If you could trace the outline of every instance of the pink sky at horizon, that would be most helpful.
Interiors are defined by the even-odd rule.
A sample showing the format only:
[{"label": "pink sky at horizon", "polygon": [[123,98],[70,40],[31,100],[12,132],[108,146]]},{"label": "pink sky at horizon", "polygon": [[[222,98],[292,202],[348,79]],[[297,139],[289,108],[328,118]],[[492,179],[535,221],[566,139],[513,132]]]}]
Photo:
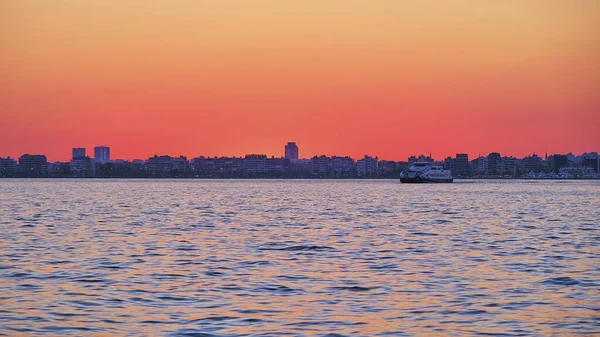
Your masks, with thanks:
[{"label": "pink sky at horizon", "polygon": [[0,157],[34,153],[46,154],[51,161],[70,159],[72,147],[86,147],[89,155],[97,144],[111,146],[111,158],[144,159],[155,154],[195,156],[242,156],[250,152],[281,156],[286,142],[297,141],[301,157],[320,155],[348,155],[356,159],[367,154],[390,160],[405,160],[408,156],[432,153],[437,160],[464,151],[472,158],[493,152],[520,157],[533,154],[600,151],[600,43],[599,2],[546,0],[488,2],[467,0],[440,1],[340,0],[289,2],[270,0],[244,1],[240,0],[147,2],[139,0],[111,1],[0,1],[0,142]]}]

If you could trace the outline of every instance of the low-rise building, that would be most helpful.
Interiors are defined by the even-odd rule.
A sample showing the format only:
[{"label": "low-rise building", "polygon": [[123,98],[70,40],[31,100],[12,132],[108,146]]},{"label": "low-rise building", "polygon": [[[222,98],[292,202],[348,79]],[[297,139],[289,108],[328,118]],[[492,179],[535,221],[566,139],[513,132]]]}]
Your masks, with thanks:
[{"label": "low-rise building", "polygon": [[17,161],[9,157],[5,158],[0,158],[0,176],[12,175],[12,174],[18,170],[18,166]]},{"label": "low-rise building", "polygon": [[582,156],[581,166],[584,167],[590,168],[597,172],[598,173],[600,173],[600,159],[598,153],[593,152],[595,153],[587,153]]},{"label": "low-rise building", "polygon": [[486,157],[480,157],[471,161],[471,169],[472,175],[476,177],[479,176],[487,176],[488,174],[488,158]]},{"label": "low-rise building", "polygon": [[524,172],[540,172],[541,170],[542,162],[542,158],[538,156],[534,153],[533,155],[529,156],[526,157],[522,159],[522,165],[521,165]]},{"label": "low-rise building", "polygon": [[329,159],[328,164],[328,177],[337,178],[347,178],[355,176],[354,170],[355,172],[355,163],[353,159],[347,156],[343,157],[338,156],[334,156]]},{"label": "low-rise building", "polygon": [[314,156],[311,160],[311,170],[313,174],[319,177],[327,177],[327,175],[329,167],[329,157],[325,156],[326,155],[323,155],[319,156]]},{"label": "low-rise building", "polygon": [[87,156],[79,157],[73,158],[70,164],[70,169],[69,171],[71,176],[76,177],[81,177],[85,178],[94,177],[95,173],[95,164],[93,159]]},{"label": "low-rise building", "polygon": [[376,177],[378,170],[378,158],[376,157],[374,158],[367,155],[362,159],[357,161],[356,166],[357,177]]},{"label": "low-rise building", "polygon": [[280,174],[289,170],[290,163],[290,159],[285,158],[281,158],[271,157],[272,158],[267,158],[265,161],[265,170],[270,173],[276,173]]},{"label": "low-rise building", "polygon": [[147,169],[151,172],[153,176],[164,177],[170,176],[170,174],[173,169],[173,158],[169,156],[165,155],[159,156],[155,155],[146,161],[146,165]]},{"label": "low-rise building", "polygon": [[516,177],[518,173],[519,165],[519,161],[517,158],[511,157],[503,157],[502,160],[502,168],[501,172],[503,175],[507,175],[511,177]]},{"label": "low-rise building", "polygon": [[19,171],[29,176],[42,176],[48,174],[48,165],[46,156],[37,154],[33,155],[27,154],[23,154],[19,159]]},{"label": "low-rise building", "polygon": [[263,154],[249,154],[245,156],[243,161],[244,173],[252,175],[266,173],[266,164],[267,156]]},{"label": "low-rise building", "polygon": [[183,156],[179,156],[181,157],[172,158],[172,169],[173,171],[177,171],[179,174],[187,172],[189,168],[188,163],[187,157]]}]

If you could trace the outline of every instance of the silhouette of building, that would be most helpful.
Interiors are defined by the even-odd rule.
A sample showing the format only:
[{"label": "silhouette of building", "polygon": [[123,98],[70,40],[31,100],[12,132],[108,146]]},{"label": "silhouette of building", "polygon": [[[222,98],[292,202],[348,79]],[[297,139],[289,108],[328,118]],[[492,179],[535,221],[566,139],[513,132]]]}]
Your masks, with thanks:
[{"label": "silhouette of building", "polygon": [[569,161],[567,155],[556,154],[552,155],[548,158],[549,165],[551,170],[557,173],[559,172],[561,168],[570,166],[569,165]]},{"label": "silhouette of building", "polygon": [[412,165],[417,162],[421,162],[434,163],[434,159],[429,156],[420,155],[419,157],[412,156],[408,158],[408,162],[409,166]]},{"label": "silhouette of building", "polygon": [[599,173],[600,173],[600,159],[597,153],[593,152],[595,153],[588,153],[583,155],[582,158],[582,164],[581,162],[582,167],[586,167],[590,168]]},{"label": "silhouette of building", "polygon": [[94,177],[95,173],[95,169],[94,160],[87,156],[79,156],[73,158],[69,165],[70,171],[70,175],[76,177]]},{"label": "silhouette of building", "polygon": [[328,169],[328,176],[335,178],[346,178],[351,177],[355,175],[354,170],[355,172],[355,163],[353,159],[347,156],[343,157],[338,156],[334,156],[329,159],[328,164],[329,162]]},{"label": "silhouette of building", "polygon": [[540,172],[541,168],[542,160],[542,158],[538,156],[534,153],[533,155],[525,157],[522,161],[523,163],[522,167],[525,172]]},{"label": "silhouette of building", "polygon": [[519,161],[517,158],[513,157],[503,157],[502,160],[502,168],[501,173],[504,175],[508,175],[512,177],[516,177],[518,173],[519,165]]},{"label": "silhouette of building", "polygon": [[497,175],[501,174],[502,170],[502,158],[500,154],[496,152],[493,152],[488,155],[487,159],[488,165],[487,174],[490,175]]},{"label": "silhouette of building", "polygon": [[85,157],[86,157],[86,149],[84,148],[73,148],[72,151],[72,159],[80,158]]},{"label": "silhouette of building", "polygon": [[202,157],[193,158],[189,163],[189,169],[194,176],[201,177],[239,177],[243,171],[243,159],[236,157],[220,157],[208,158],[201,156]]},{"label": "silhouette of building", "polygon": [[468,167],[469,169],[469,162],[468,155],[466,154],[457,153],[456,155],[455,162],[455,167],[454,171],[450,172],[452,173],[454,177],[458,177],[460,178],[467,177],[469,174]]},{"label": "silhouette of building", "polygon": [[357,161],[356,166],[357,177],[373,177],[377,175],[378,167],[378,158],[376,157],[374,158],[367,155],[362,159]]},{"label": "silhouette of building", "polygon": [[43,175],[47,174],[48,170],[48,166],[47,159],[45,155],[35,155],[23,154],[19,159],[19,171],[31,176],[36,176]]},{"label": "silhouette of building", "polygon": [[172,158],[172,170],[174,171],[178,171],[178,173],[180,173],[187,172],[189,167],[187,157],[179,155],[181,156],[177,158]]},{"label": "silhouette of building", "polygon": [[70,165],[71,167],[71,162],[55,162],[51,163],[48,163],[48,174],[52,176],[64,177],[69,176],[71,170]]},{"label": "silhouette of building", "polygon": [[285,147],[285,158],[291,160],[298,160],[299,158],[299,149],[295,142],[288,142],[286,146]]},{"label": "silhouette of building", "polygon": [[289,170],[290,164],[290,159],[286,158],[282,158],[270,157],[272,158],[267,158],[265,161],[265,170],[270,173],[273,173],[280,174]]},{"label": "silhouette of building", "polygon": [[311,160],[310,164],[311,166],[311,170],[313,174],[319,177],[327,177],[327,173],[329,168],[329,159],[326,155],[322,155],[320,156],[314,156]]},{"label": "silhouette of building", "polygon": [[486,176],[488,173],[488,158],[486,157],[480,157],[471,161],[471,171],[474,176]]},{"label": "silhouette of building", "polygon": [[94,162],[98,164],[104,164],[110,161],[110,148],[105,146],[98,146],[94,148]]},{"label": "silhouette of building", "polygon": [[244,157],[243,165],[244,169],[244,173],[249,174],[253,174],[262,173],[266,172],[266,162],[267,156],[263,154],[249,154]]},{"label": "silhouette of building", "polygon": [[9,157],[5,158],[0,158],[0,176],[3,176],[11,174],[17,171],[18,169],[17,161]]},{"label": "silhouette of building", "polygon": [[171,171],[173,170],[173,158],[169,156],[165,155],[161,156],[154,155],[153,157],[149,158],[146,162],[146,166],[148,170],[155,176],[164,177],[169,176]]},{"label": "silhouette of building", "polygon": [[444,159],[444,163],[443,165],[445,170],[449,170],[451,172],[454,177],[456,177],[456,162],[457,162],[456,158],[448,157]]}]

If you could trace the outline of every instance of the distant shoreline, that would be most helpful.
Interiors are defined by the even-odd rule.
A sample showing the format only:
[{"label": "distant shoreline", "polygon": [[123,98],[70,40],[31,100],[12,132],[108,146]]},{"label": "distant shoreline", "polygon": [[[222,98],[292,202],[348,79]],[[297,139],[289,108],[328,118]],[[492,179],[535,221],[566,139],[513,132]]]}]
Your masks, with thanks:
[{"label": "distant shoreline", "polygon": [[[25,179],[46,179],[55,180],[59,179],[70,180],[334,180],[355,180],[359,181],[364,180],[399,180],[399,178],[383,177],[364,177],[360,178],[356,177],[347,177],[334,178],[326,177],[322,178],[316,177],[72,177],[43,176],[39,177],[0,177],[0,180]],[[482,177],[472,178],[454,178],[455,181],[479,180],[494,181],[514,181],[516,180],[523,181],[600,181],[600,178],[480,178]]]}]

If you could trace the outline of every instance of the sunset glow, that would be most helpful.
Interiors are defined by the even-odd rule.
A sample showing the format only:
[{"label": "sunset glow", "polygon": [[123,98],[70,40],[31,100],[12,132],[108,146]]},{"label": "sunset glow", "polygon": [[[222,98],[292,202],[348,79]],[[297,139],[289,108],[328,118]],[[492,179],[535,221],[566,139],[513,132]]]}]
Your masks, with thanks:
[{"label": "sunset glow", "polygon": [[494,151],[507,155],[523,156],[533,152],[597,151],[600,143],[600,41],[600,2],[593,0],[426,1],[346,0],[302,1],[246,0],[190,1],[0,1],[0,156],[17,157],[24,153],[44,153],[50,161],[70,159],[72,147],[111,146],[112,158],[146,158],[154,154],[239,156],[250,152],[281,156],[286,142],[297,141],[303,158],[321,154],[360,157],[366,154],[403,161],[411,154],[431,153],[438,159],[463,151],[474,157]]}]

